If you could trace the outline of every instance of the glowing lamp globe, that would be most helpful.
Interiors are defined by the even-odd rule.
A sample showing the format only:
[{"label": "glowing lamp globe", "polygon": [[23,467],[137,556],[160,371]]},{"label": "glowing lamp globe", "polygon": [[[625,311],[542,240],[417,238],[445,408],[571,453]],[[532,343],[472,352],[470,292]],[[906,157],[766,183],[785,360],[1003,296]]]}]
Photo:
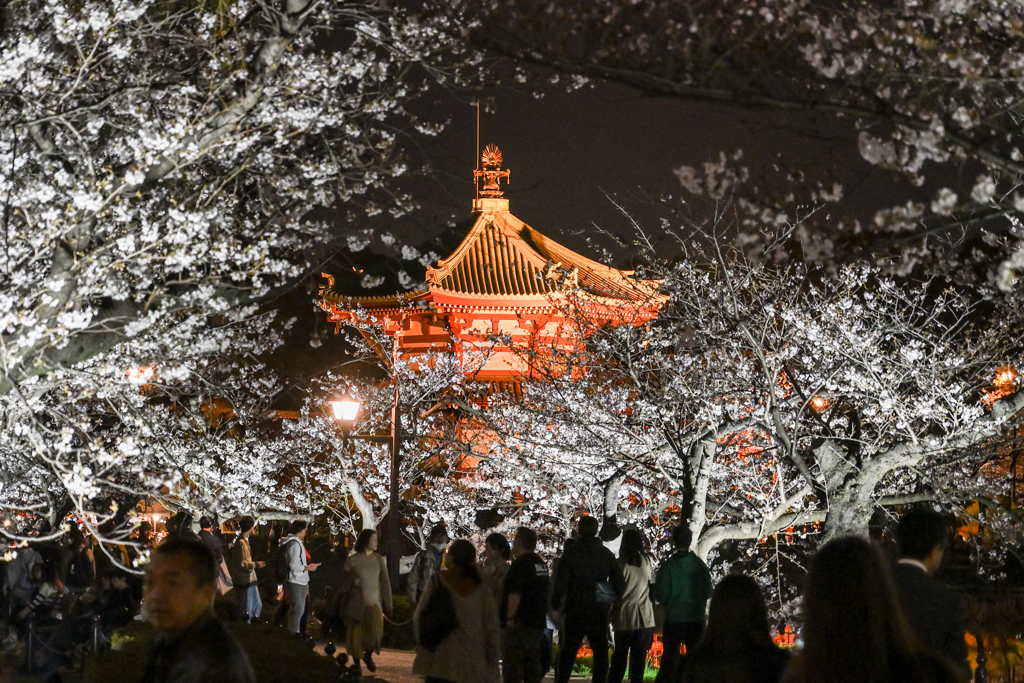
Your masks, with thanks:
[{"label": "glowing lamp globe", "polygon": [[335,419],[350,423],[355,421],[360,407],[360,402],[350,397],[346,396],[339,400],[330,402],[332,407]]}]

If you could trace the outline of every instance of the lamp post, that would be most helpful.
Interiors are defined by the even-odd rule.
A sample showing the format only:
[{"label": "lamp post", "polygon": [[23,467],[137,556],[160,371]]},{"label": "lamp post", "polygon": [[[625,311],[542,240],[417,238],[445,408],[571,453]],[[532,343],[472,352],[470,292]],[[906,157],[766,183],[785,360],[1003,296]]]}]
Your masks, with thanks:
[{"label": "lamp post", "polygon": [[392,586],[397,586],[401,554],[399,503],[399,478],[401,431],[401,425],[399,413],[399,388],[396,382],[392,407],[390,413],[390,432],[364,435],[351,435],[350,431],[354,424],[361,406],[359,401],[347,395],[331,402],[334,418],[341,423],[345,439],[356,439],[390,443],[391,471],[388,536],[386,553],[389,578]]}]

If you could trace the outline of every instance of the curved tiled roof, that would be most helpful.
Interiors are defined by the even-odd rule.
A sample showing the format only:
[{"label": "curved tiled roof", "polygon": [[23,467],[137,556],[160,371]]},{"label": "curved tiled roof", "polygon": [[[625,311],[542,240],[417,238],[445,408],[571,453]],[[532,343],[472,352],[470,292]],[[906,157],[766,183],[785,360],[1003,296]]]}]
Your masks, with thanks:
[{"label": "curved tiled roof", "polygon": [[381,297],[349,297],[334,291],[334,279],[328,275],[329,284],[321,289],[321,307],[332,310],[361,308],[379,311],[429,307],[433,304],[449,307],[464,299],[469,306],[488,301],[504,306],[527,306],[550,305],[553,296],[559,296],[567,289],[576,290],[582,299],[613,309],[622,306],[658,310],[665,298],[657,292],[660,282],[634,279],[632,271],[622,271],[591,260],[546,237],[508,212],[506,199],[492,200],[482,210],[471,230],[450,256],[427,268],[427,290]]},{"label": "curved tiled roof", "polygon": [[430,289],[460,294],[499,298],[545,297],[559,291],[566,278],[587,292],[602,298],[633,302],[651,297],[657,284],[631,279],[632,272],[614,269],[580,255],[541,234],[506,211],[484,211],[463,242],[449,257],[426,271]]},{"label": "curved tiled roof", "polygon": [[484,213],[464,241],[448,259],[439,262],[438,267],[428,269],[427,279],[433,287],[447,292],[508,297],[543,297],[558,290],[554,279],[545,276],[547,261],[528,246],[520,236],[502,228],[494,213]]}]

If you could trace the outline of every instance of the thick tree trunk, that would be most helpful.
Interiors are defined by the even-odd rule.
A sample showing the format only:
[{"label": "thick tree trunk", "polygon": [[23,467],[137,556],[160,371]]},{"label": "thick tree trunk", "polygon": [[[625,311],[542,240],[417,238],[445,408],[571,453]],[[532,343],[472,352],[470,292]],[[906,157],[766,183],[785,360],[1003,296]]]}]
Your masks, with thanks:
[{"label": "thick tree trunk", "polygon": [[625,480],[625,476],[620,474],[616,474],[603,483],[604,492],[603,511],[603,525],[618,525],[618,513],[619,499],[622,485]]},{"label": "thick tree trunk", "polygon": [[372,504],[363,493],[361,485],[355,480],[350,478],[347,484],[348,491],[352,498],[355,505],[359,512],[363,529],[377,529],[383,514],[377,517]]},{"label": "thick tree trunk", "polygon": [[708,435],[692,444],[689,454],[690,463],[689,470],[692,481],[692,500],[689,504],[689,509],[686,520],[692,534],[691,549],[696,550],[698,544],[707,522],[707,506],[708,490],[710,482],[710,467],[714,460],[717,448],[717,443],[713,435]]}]

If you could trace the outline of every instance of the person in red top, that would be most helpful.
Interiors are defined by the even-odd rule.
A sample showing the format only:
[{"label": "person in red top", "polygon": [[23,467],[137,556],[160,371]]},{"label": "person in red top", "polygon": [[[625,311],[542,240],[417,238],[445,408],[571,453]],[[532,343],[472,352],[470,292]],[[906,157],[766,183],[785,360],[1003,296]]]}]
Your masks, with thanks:
[{"label": "person in red top", "polygon": [[309,572],[317,569],[319,564],[310,562],[311,557],[304,545],[303,541],[307,532],[307,523],[303,520],[295,520],[291,526],[291,535],[282,542],[283,551],[287,560],[287,570],[286,585],[289,604],[287,628],[290,633],[299,634],[302,630],[302,619],[305,614],[306,604],[308,596]]}]

